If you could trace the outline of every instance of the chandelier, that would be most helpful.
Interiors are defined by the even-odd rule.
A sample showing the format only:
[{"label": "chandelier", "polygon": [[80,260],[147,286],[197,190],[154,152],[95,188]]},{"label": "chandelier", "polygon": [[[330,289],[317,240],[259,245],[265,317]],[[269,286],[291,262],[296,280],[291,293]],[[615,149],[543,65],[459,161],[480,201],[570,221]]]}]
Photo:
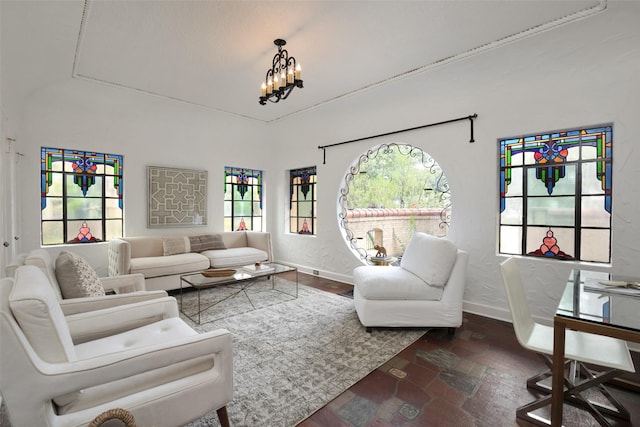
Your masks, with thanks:
[{"label": "chandelier", "polygon": [[303,89],[303,82],[301,79],[301,68],[293,56],[289,56],[287,50],[282,48],[287,42],[282,39],[277,39],[273,41],[278,48],[278,52],[273,58],[272,64],[271,68],[267,70],[266,75],[261,88],[261,95],[258,102],[263,106],[268,101],[275,103],[287,98],[295,86]]}]

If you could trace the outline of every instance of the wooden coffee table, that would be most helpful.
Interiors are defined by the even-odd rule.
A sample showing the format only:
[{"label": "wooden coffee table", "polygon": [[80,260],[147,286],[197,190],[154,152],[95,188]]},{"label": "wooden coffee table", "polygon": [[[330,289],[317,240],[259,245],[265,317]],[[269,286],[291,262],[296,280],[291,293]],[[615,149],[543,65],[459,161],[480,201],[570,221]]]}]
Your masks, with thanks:
[{"label": "wooden coffee table", "polygon": [[[254,310],[254,305],[246,291],[251,286],[258,282],[259,279],[270,278],[272,289],[290,296],[298,298],[298,272],[297,268],[278,263],[263,263],[260,269],[255,269],[253,265],[234,268],[237,272],[232,275],[224,277],[207,277],[200,273],[194,273],[180,276],[180,311],[188,318],[195,323],[201,324],[201,314],[212,307],[241,293],[245,294]],[[228,286],[230,285],[241,285],[233,293],[211,304],[202,307],[201,302],[201,291],[207,289],[222,286]],[[275,288],[275,280],[276,276],[295,271],[296,276],[295,285],[295,294],[291,294]],[[183,310],[183,292],[184,284],[189,285],[197,291],[197,311],[193,313],[188,313]]]}]

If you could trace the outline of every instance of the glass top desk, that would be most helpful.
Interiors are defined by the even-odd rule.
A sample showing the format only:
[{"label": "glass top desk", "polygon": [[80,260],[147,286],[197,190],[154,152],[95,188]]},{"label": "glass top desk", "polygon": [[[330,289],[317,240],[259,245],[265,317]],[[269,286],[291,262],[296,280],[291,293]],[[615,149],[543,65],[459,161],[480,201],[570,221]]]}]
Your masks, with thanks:
[{"label": "glass top desk", "polygon": [[611,275],[607,273],[584,270],[572,270],[566,285],[565,290],[554,317],[554,342],[552,392],[551,421],[551,426],[562,426],[563,387],[563,367],[565,343],[565,329],[577,330],[609,336],[632,342],[640,343],[640,290],[632,289],[626,289],[600,285],[599,281],[619,281],[640,282],[640,278],[634,278]]}]

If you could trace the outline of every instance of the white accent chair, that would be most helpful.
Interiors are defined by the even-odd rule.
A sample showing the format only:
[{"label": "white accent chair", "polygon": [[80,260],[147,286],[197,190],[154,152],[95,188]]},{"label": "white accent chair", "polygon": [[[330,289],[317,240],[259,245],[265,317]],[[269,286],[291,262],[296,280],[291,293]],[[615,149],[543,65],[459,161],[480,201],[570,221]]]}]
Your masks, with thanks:
[{"label": "white accent chair", "polygon": [[35,266],[42,270],[47,278],[59,301],[64,314],[69,315],[150,300],[167,296],[167,292],[161,290],[147,291],[145,287],[145,277],[141,274],[133,274],[110,277],[100,277],[99,279],[106,291],[114,292],[105,296],[73,298],[64,299],[56,277],[55,263],[49,252],[43,249],[36,249],[25,255],[17,258],[7,269],[7,277],[13,277],[11,273],[22,264]]},{"label": "white accent chair", "polygon": [[[42,271],[34,266],[24,266],[17,269],[14,277],[0,280],[0,388],[11,426],[87,426],[98,415],[114,408],[123,408],[130,412],[140,426],[179,426],[199,418],[216,409],[222,425],[229,426],[226,407],[233,397],[232,336],[227,330],[222,329],[200,334],[180,319],[175,298],[167,297],[64,317],[56,295]],[[101,329],[98,334],[99,338],[79,344],[73,342],[71,331],[74,323],[115,326],[135,317],[145,318],[159,316],[163,319],[123,333],[104,336]]]},{"label": "white accent chair", "polygon": [[468,259],[468,253],[458,249],[451,241],[424,233],[416,232],[407,246],[399,267],[393,266],[360,266],[354,269],[354,303],[358,317],[369,333],[372,327],[447,327],[451,335],[462,323],[462,309]]},{"label": "white accent chair", "polygon": [[[567,330],[565,349],[565,399],[588,410],[600,424],[606,426],[611,425],[603,414],[615,416],[626,420],[630,420],[630,414],[609,392],[602,383],[619,375],[623,371],[635,373],[633,361],[626,342],[615,338],[578,331]],[[529,310],[516,259],[510,258],[500,264],[501,272],[512,317],[513,325],[518,342],[525,348],[539,354],[549,369],[535,375],[527,380],[527,388],[543,392],[543,397],[516,410],[516,417],[538,425],[550,425],[549,420],[533,412],[551,404],[550,386],[541,382],[551,376],[554,331],[553,327],[540,324],[534,321]],[[589,400],[580,393],[595,387],[613,406],[605,406]],[[601,372],[595,373],[584,364],[595,365],[606,369]]]}]

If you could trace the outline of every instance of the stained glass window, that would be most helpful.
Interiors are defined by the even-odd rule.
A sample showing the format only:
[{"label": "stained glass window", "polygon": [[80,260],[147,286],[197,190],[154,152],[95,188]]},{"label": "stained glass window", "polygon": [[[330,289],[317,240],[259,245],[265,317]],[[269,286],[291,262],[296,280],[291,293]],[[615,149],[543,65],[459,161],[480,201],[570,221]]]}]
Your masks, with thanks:
[{"label": "stained glass window", "polygon": [[231,167],[225,167],[224,192],[224,231],[241,231],[245,230],[262,231],[263,227],[262,220],[262,207],[263,171],[245,168]]},{"label": "stained glass window", "polygon": [[123,156],[93,152],[43,147],[41,151],[41,233],[42,245],[79,244],[106,241],[123,236]]},{"label": "stained glass window", "polygon": [[290,232],[300,234],[315,235],[317,231],[317,221],[316,214],[317,210],[316,179],[316,166],[290,170]]},{"label": "stained glass window", "polygon": [[576,129],[560,132],[552,132],[499,140],[500,170],[500,228],[499,253],[607,263],[611,261],[612,157],[613,133],[611,125]]}]

